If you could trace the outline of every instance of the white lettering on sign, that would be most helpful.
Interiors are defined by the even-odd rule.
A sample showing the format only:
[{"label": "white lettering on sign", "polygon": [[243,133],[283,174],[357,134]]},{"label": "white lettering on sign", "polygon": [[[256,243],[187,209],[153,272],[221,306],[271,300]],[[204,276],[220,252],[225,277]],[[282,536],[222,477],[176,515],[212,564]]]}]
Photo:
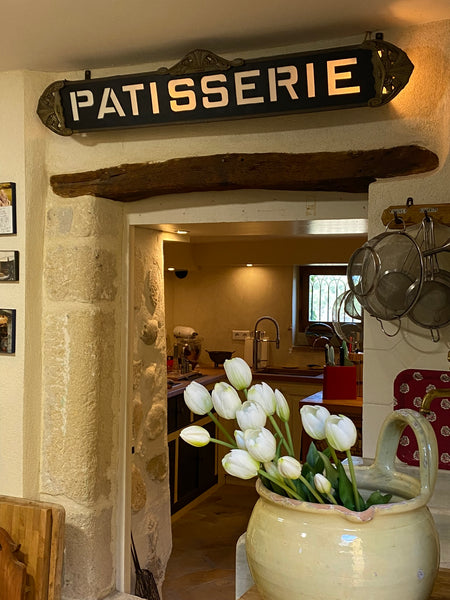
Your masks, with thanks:
[{"label": "white lettering on sign", "polygon": [[[205,108],[210,109],[208,108],[224,107],[228,105],[229,99],[228,90],[224,87],[210,87],[209,84],[216,81],[221,82],[227,82],[226,74],[219,74],[217,75],[211,75],[202,77],[201,82],[201,87],[203,94],[205,94],[202,101]],[[212,100],[207,96],[211,94],[219,95],[221,97],[216,100]]]},{"label": "white lettering on sign", "polygon": [[314,63],[307,63],[306,66],[307,89],[307,92],[308,98],[312,98],[316,96],[315,87],[315,80]]},{"label": "white lettering on sign", "polygon": [[264,97],[260,96],[244,97],[244,91],[250,90],[254,90],[256,88],[256,84],[254,82],[248,83],[243,83],[243,79],[260,76],[260,70],[254,70],[250,71],[239,72],[235,73],[235,79],[236,101],[237,105],[264,103]]},{"label": "white lettering on sign", "polygon": [[[168,91],[171,98],[174,98],[170,102],[170,107],[173,112],[191,111],[196,108],[196,99],[195,92],[189,89],[180,90],[176,89],[181,86],[195,87],[195,84],[192,78],[185,78],[184,79],[172,80],[168,84]],[[180,103],[176,101],[184,98],[188,101],[183,103]]]},{"label": "white lettering on sign", "polygon": [[357,57],[354,58],[342,59],[327,61],[328,92],[329,96],[338,95],[360,93],[360,86],[340,87],[335,86],[337,82],[346,79],[351,79],[352,75],[351,71],[336,72],[336,67],[345,66],[357,63]]},{"label": "white lettering on sign", "polygon": [[139,115],[139,111],[137,99],[137,91],[145,89],[143,84],[133,84],[129,85],[122,86],[122,91],[129,92],[130,96],[131,106],[132,110],[132,114],[135,116]]},{"label": "white lettering on sign", "polygon": [[[105,114],[112,113],[117,113],[121,117],[125,117],[125,112],[122,107],[118,99],[116,94],[112,88],[106,87],[103,92],[103,94],[98,114],[98,119],[104,119]],[[113,106],[108,106],[108,100],[111,99]]]},{"label": "white lettering on sign", "polygon": [[[94,106],[94,98],[93,94],[91,90],[82,90],[75,92],[70,92],[70,96],[71,104],[73,119],[75,121],[79,121],[79,113],[78,108],[89,107]],[[80,101],[81,98],[84,98],[84,100]]]},{"label": "white lettering on sign", "polygon": [[[271,102],[275,102],[278,100],[277,87],[286,87],[291,99],[294,100],[298,100],[298,96],[293,86],[298,82],[298,72],[296,66],[282,66],[284,67],[270,68],[268,69],[269,91],[269,97]],[[283,79],[277,79],[276,74],[288,74],[290,77]]]},{"label": "white lettering on sign", "polygon": [[152,110],[153,114],[160,114],[159,101],[157,89],[157,85],[156,82],[152,81],[149,85],[150,89],[151,102],[152,106]]}]

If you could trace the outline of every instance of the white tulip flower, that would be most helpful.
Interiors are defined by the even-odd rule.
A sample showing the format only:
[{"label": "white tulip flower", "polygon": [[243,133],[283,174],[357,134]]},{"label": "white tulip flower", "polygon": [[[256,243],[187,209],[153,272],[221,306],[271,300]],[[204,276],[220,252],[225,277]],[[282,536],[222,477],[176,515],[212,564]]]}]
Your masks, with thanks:
[{"label": "white tulip flower", "polygon": [[318,473],[314,475],[314,484],[318,492],[325,495],[329,495],[331,492],[332,487],[331,483],[326,477],[319,473]]},{"label": "white tulip flower", "polygon": [[289,456],[284,456],[280,457],[277,463],[277,467],[280,474],[284,477],[288,479],[300,479],[302,467],[300,462],[294,458]]},{"label": "white tulip flower", "polygon": [[205,387],[197,382],[193,381],[188,385],[184,391],[184,400],[187,406],[194,414],[201,415],[206,414],[212,410],[213,406],[212,400],[209,392]]},{"label": "white tulip flower", "polygon": [[247,399],[257,403],[261,405],[267,415],[272,415],[275,413],[276,405],[276,400],[274,392],[271,387],[264,382],[260,384],[256,384],[251,387],[248,391]]},{"label": "white tulip flower", "polygon": [[347,417],[343,415],[332,415],[326,420],[325,427],[326,438],[330,446],[336,450],[344,452],[350,449],[355,444],[357,437],[357,431],[353,422]]},{"label": "white tulip flower", "polygon": [[276,439],[270,431],[263,427],[259,427],[258,429],[246,429],[244,433],[244,438],[247,450],[253,458],[261,462],[268,462],[274,460],[276,453]]},{"label": "white tulip flower", "polygon": [[236,418],[239,426],[242,431],[249,429],[253,429],[264,426],[266,424],[267,416],[262,407],[257,403],[246,400],[236,412]]},{"label": "white tulip flower", "polygon": [[246,389],[250,386],[252,379],[252,373],[248,364],[241,358],[235,356],[235,358],[224,360],[224,369],[230,383],[238,390],[242,390]]},{"label": "white tulip flower", "polygon": [[288,422],[290,417],[290,411],[288,403],[284,395],[277,389],[276,389],[274,393],[276,401],[276,412],[279,418],[284,422]]},{"label": "white tulip flower", "polygon": [[193,446],[197,447],[201,447],[205,446],[209,443],[211,438],[209,432],[205,428],[198,426],[193,425],[185,428],[180,432],[180,436],[184,441]]},{"label": "white tulip flower", "polygon": [[329,411],[325,407],[316,405],[304,405],[300,411],[303,429],[312,438],[318,440],[322,440],[326,438],[325,427],[325,423],[330,415]]},{"label": "white tulip flower", "polygon": [[271,462],[265,462],[264,464],[264,468],[267,473],[274,479],[282,483],[283,479],[275,463],[270,461]]},{"label": "white tulip flower", "polygon": [[222,458],[222,466],[227,473],[242,479],[250,479],[257,476],[260,465],[246,450],[240,449],[233,449]]},{"label": "white tulip flower", "polygon": [[246,450],[245,440],[244,437],[244,432],[240,430],[235,430],[234,433],[234,437],[238,448]]},{"label": "white tulip flower", "polygon": [[212,392],[212,403],[218,415],[226,419],[234,419],[236,415],[236,411],[241,407],[242,403],[236,390],[236,389],[226,382],[219,382],[216,383]]}]

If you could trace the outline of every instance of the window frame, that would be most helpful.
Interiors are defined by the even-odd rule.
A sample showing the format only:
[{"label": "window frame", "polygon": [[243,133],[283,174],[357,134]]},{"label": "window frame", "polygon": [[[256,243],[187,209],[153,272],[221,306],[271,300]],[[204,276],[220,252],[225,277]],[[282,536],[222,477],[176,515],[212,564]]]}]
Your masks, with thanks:
[{"label": "window frame", "polygon": [[[301,346],[306,345],[302,338],[309,325],[316,322],[308,320],[309,308],[309,275],[346,275],[347,269],[347,264],[340,264],[338,265],[295,265],[293,269],[292,312],[292,341],[294,346]],[[332,326],[332,322],[328,321],[323,322]]]}]

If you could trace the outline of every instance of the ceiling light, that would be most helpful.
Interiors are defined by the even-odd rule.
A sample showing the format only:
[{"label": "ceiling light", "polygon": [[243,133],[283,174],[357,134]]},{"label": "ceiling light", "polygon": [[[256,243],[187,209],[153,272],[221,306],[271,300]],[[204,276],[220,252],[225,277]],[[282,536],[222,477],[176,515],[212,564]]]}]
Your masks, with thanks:
[{"label": "ceiling light", "polygon": [[175,271],[175,268],[173,267],[168,267],[168,271]]},{"label": "ceiling light", "polygon": [[175,232],[178,234],[183,235],[187,235],[189,232],[190,231],[179,229]]},{"label": "ceiling light", "polygon": [[251,263],[247,263],[246,266],[249,267],[253,267],[253,264]]}]

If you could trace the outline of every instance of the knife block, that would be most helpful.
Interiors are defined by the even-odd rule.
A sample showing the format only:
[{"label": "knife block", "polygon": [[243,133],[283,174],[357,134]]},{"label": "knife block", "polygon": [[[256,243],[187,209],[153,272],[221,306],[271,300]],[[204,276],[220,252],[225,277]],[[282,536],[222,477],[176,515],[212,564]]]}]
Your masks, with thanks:
[{"label": "knife block", "polygon": [[356,366],[325,366],[323,374],[323,399],[357,399],[357,379]]}]

